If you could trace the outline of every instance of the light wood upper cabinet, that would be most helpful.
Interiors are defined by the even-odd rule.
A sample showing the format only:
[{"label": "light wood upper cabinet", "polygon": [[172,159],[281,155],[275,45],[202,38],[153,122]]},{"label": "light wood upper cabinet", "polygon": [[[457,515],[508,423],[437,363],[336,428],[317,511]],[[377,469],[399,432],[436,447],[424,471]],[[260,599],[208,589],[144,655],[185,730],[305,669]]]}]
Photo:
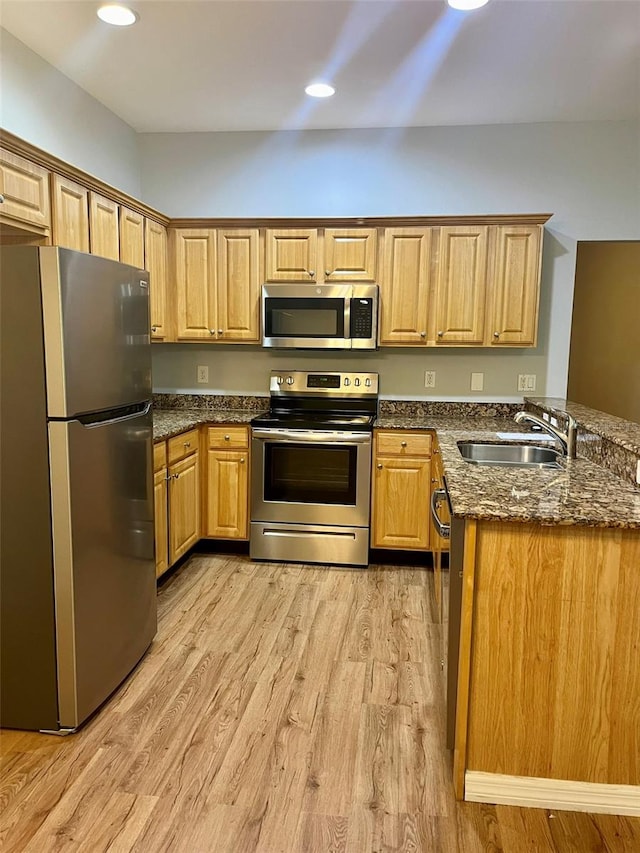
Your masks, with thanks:
[{"label": "light wood upper cabinet", "polygon": [[144,267],[150,274],[150,307],[151,339],[162,340],[168,337],[166,300],[167,284],[168,252],[167,232],[164,226],[150,219],[145,219],[145,260]]},{"label": "light wood upper cabinet", "polygon": [[256,342],[260,341],[260,292],[259,233],[258,229],[229,229],[217,231],[218,274],[216,291],[217,295],[217,340]]},{"label": "light wood upper cabinet", "polygon": [[0,194],[3,198],[0,208],[0,215],[2,222],[13,220],[26,225],[28,230],[43,232],[49,231],[51,224],[49,181],[49,172],[21,157],[0,148]]},{"label": "light wood upper cabinet", "polygon": [[178,340],[208,340],[217,335],[215,296],[216,256],[216,238],[215,231],[210,229],[175,229],[170,232],[171,254],[173,261],[174,285],[174,302],[176,313],[176,336]]},{"label": "light wood upper cabinet", "polygon": [[336,229],[326,228],[324,232],[324,245],[323,249],[324,261],[324,281],[329,282],[352,282],[374,283],[378,281],[376,275],[377,269],[377,232],[376,228],[366,229]]},{"label": "light wood upper cabinet", "polygon": [[429,529],[430,525],[428,507],[431,484],[431,460],[430,456],[431,436],[425,433],[393,431],[376,431],[375,436],[375,451],[372,484],[372,518],[371,545],[375,548],[388,548],[412,550],[423,550],[429,548]]},{"label": "light wood upper cabinet", "polygon": [[491,266],[488,334],[488,343],[493,346],[526,345],[534,347],[537,337],[540,278],[542,226],[496,226],[495,259]]},{"label": "light wood upper cabinet", "polygon": [[51,177],[52,221],[53,244],[59,246],[89,253],[89,225],[88,190],[79,184],[54,173]]},{"label": "light wood upper cabinet", "polygon": [[145,269],[144,238],[145,223],[143,215],[121,205],[119,222],[120,228],[120,261],[142,269]]},{"label": "light wood upper cabinet", "polygon": [[384,250],[383,273],[380,283],[381,312],[380,331],[380,343],[390,345],[425,345],[427,341],[427,311],[429,276],[431,264],[432,238],[432,229],[406,228],[387,228],[384,233]]},{"label": "light wood upper cabinet", "polygon": [[244,426],[214,426],[206,429],[207,454],[204,536],[215,538],[246,540],[249,535],[248,516],[249,496],[249,429]]},{"label": "light wood upper cabinet", "polygon": [[90,249],[92,254],[115,260],[120,260],[118,213],[118,205],[110,199],[91,191],[89,195]]},{"label": "light wood upper cabinet", "polygon": [[317,254],[318,240],[318,229],[266,229],[266,251],[265,280],[269,282],[316,282],[318,278],[318,258]]},{"label": "light wood upper cabinet", "polygon": [[484,340],[488,239],[488,226],[465,225],[440,228],[440,238],[435,299],[436,344],[455,344],[482,345]]}]

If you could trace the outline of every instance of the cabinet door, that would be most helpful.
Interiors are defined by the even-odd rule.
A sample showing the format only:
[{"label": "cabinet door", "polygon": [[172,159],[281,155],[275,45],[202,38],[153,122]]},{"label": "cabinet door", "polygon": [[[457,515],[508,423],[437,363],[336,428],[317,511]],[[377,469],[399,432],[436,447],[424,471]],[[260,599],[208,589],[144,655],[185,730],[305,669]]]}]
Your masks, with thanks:
[{"label": "cabinet door", "polygon": [[427,337],[427,309],[429,274],[431,262],[432,231],[428,229],[396,228],[385,230],[383,275],[380,282],[381,314],[380,344],[425,345]]},{"label": "cabinet door", "polygon": [[161,575],[169,568],[168,555],[168,522],[167,513],[168,509],[167,500],[167,469],[163,468],[154,473],[154,479],[155,544],[156,578]]},{"label": "cabinet door", "polygon": [[376,229],[328,229],[324,230],[324,277],[326,282],[376,282],[377,233]]},{"label": "cabinet door", "polygon": [[521,345],[534,346],[537,338],[538,306],[539,302],[542,226],[496,226],[496,238],[495,261],[491,280],[492,294],[489,332],[491,345]]},{"label": "cabinet door", "polygon": [[248,539],[248,451],[230,451],[208,450],[207,484],[207,506],[206,535],[210,537],[229,539]]},{"label": "cabinet door", "polygon": [[144,216],[126,207],[120,207],[120,261],[142,269],[145,269],[144,240]]},{"label": "cabinet door", "polygon": [[220,336],[216,326],[215,293],[216,260],[215,231],[208,229],[176,229],[171,231],[171,238],[173,265],[173,278],[175,287],[176,333],[178,340],[212,340]]},{"label": "cabinet door", "polygon": [[145,261],[144,268],[150,272],[150,306],[151,338],[157,340],[162,340],[168,338],[166,299],[168,257],[167,232],[164,226],[146,218],[145,223]]},{"label": "cabinet door", "polygon": [[482,345],[484,338],[488,226],[447,226],[441,229],[436,291],[436,344],[457,344]]},{"label": "cabinet door", "polygon": [[79,184],[53,173],[51,182],[52,194],[52,221],[53,241],[54,245],[89,253],[89,228],[88,191]]},{"label": "cabinet door", "polygon": [[118,205],[112,200],[91,191],[89,197],[90,243],[91,253],[99,256],[116,260],[120,259],[118,213]]},{"label": "cabinet door", "polygon": [[51,223],[49,186],[49,172],[21,157],[0,148],[0,193],[3,199],[0,209],[0,215],[34,227],[39,231],[49,230]]},{"label": "cabinet door", "polygon": [[171,565],[194,544],[200,537],[200,492],[199,453],[197,452],[174,464],[169,467],[169,564]]},{"label": "cabinet door", "polygon": [[269,282],[317,282],[317,229],[266,229],[266,262],[265,279]]},{"label": "cabinet door", "polygon": [[221,332],[216,339],[225,341],[256,342],[260,341],[259,315],[260,295],[259,245],[259,231],[255,229],[218,230],[218,248],[217,310],[218,326]]},{"label": "cabinet door", "polygon": [[428,503],[430,488],[430,460],[387,457],[377,457],[373,480],[372,547],[403,549],[427,549],[429,544],[429,516]]}]

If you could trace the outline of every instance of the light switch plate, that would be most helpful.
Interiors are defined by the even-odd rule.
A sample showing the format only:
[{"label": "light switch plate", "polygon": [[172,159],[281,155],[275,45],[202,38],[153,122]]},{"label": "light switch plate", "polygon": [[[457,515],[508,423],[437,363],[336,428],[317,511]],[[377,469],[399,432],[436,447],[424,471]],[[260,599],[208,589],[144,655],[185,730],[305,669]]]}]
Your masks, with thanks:
[{"label": "light switch plate", "polygon": [[484,386],[484,373],[480,372],[475,373],[471,373],[471,391],[482,391]]}]

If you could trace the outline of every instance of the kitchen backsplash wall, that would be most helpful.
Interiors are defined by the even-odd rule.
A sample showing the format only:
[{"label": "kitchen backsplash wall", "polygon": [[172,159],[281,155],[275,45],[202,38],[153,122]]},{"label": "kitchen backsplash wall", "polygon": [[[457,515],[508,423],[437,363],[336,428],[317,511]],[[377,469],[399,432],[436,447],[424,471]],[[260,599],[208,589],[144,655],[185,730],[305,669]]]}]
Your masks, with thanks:
[{"label": "kitchen backsplash wall", "polygon": [[[335,353],[288,350],[265,350],[257,346],[153,344],[153,385],[155,393],[268,394],[269,371],[297,369],[326,371],[339,370],[378,372],[380,377],[380,397],[400,399],[522,401],[523,393],[517,391],[518,374],[537,375],[536,394],[544,394],[546,359],[534,350],[520,350],[507,353],[482,350],[452,350],[444,351],[386,348],[370,353],[339,352]],[[471,373],[484,373],[484,388],[482,392],[471,391]],[[209,383],[197,384],[197,366],[209,367]],[[425,389],[425,370],[436,372],[436,388]]]}]

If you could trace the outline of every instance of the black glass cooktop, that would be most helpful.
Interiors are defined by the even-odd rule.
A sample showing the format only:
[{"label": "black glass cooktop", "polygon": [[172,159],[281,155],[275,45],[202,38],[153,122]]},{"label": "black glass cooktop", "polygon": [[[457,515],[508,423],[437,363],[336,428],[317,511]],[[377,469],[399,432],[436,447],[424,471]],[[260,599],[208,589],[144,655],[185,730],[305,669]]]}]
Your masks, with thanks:
[{"label": "black glass cooktop", "polygon": [[252,419],[251,423],[252,427],[268,428],[318,430],[336,430],[369,431],[373,430],[374,415],[362,414],[349,414],[342,412],[312,412],[308,411],[300,412],[275,412],[271,411]]}]

